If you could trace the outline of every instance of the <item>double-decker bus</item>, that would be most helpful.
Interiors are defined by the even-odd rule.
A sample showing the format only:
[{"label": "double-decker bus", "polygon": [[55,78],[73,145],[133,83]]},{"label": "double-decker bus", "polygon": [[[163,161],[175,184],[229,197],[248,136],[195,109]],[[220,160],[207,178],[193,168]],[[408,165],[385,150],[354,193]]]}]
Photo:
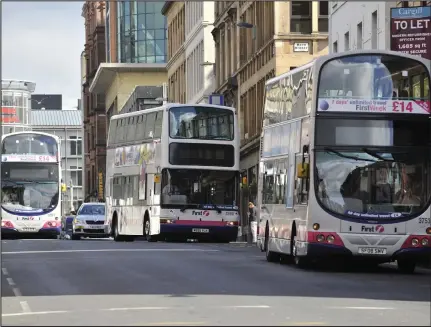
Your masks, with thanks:
[{"label": "double-decker bus", "polygon": [[50,238],[59,238],[61,227],[61,172],[60,141],[58,137],[50,134],[39,132],[18,132],[1,136],[1,236],[8,236],[19,237],[25,235],[38,235]]},{"label": "double-decker bus", "polygon": [[221,106],[200,104],[169,104],[163,106],[130,113],[116,115],[112,117],[110,123],[108,141],[105,196],[107,212],[106,223],[108,231],[116,241],[122,240],[131,241],[138,236],[143,236],[149,241],[172,239],[212,239],[224,242],[234,241],[237,237],[239,220],[238,200],[239,196],[239,136],[237,118],[234,108]]},{"label": "double-decker bus", "polygon": [[303,66],[267,81],[258,188],[260,209],[258,247],[266,253],[267,261],[279,261],[280,257],[291,258],[298,266],[307,266],[317,259],[342,258],[360,259],[375,264],[396,261],[399,269],[405,272],[413,272],[418,262],[431,254],[430,194],[431,190],[430,159],[430,61],[415,56],[391,51],[361,50],[322,56]]}]

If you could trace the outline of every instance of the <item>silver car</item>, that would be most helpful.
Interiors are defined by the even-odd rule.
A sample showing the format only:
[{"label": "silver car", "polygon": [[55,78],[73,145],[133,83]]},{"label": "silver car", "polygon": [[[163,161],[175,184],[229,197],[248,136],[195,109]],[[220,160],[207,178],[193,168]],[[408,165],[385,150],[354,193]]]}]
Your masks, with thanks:
[{"label": "silver car", "polygon": [[88,203],[83,203],[80,207],[73,221],[72,240],[78,240],[82,237],[95,237],[99,238],[104,237],[108,237],[108,225],[105,225],[105,204],[97,202],[90,202]]}]

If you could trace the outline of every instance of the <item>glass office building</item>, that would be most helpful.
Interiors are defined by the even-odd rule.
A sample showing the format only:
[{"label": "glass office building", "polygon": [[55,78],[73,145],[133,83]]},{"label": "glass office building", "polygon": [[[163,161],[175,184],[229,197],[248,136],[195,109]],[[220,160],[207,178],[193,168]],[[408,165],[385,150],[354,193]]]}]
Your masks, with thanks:
[{"label": "glass office building", "polygon": [[34,82],[18,80],[2,80],[1,97],[1,121],[0,125],[2,135],[15,132],[27,131],[31,130],[31,121],[30,117],[31,103],[31,95],[34,91],[36,86]]},{"label": "glass office building", "polygon": [[[163,63],[167,62],[166,49],[167,42],[166,27],[166,17],[161,14],[161,10],[165,2],[122,1],[120,2],[107,2],[108,6],[117,6],[117,46],[116,46],[118,62],[125,63]],[[108,22],[106,32],[109,36],[110,31]],[[107,13],[111,12],[108,7]]]}]

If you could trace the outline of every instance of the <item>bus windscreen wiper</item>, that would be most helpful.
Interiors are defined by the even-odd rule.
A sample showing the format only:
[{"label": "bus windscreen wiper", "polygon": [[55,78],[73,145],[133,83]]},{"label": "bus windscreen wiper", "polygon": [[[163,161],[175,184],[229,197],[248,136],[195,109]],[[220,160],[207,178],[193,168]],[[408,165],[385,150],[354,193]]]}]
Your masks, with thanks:
[{"label": "bus windscreen wiper", "polygon": [[381,156],[377,153],[373,151],[366,148],[362,148],[362,151],[368,154],[369,155],[374,157],[380,160],[388,162],[392,162],[395,160],[385,158]]},{"label": "bus windscreen wiper", "polygon": [[332,153],[340,157],[346,158],[347,159],[351,159],[359,161],[364,161],[375,162],[375,160],[359,158],[360,157],[346,155],[340,152],[335,150],[328,147],[325,147],[324,150],[325,152]]},{"label": "bus windscreen wiper", "polygon": [[210,200],[210,204],[213,205],[213,206],[217,211],[220,215],[222,212],[222,210],[215,204],[214,204],[212,200]]}]

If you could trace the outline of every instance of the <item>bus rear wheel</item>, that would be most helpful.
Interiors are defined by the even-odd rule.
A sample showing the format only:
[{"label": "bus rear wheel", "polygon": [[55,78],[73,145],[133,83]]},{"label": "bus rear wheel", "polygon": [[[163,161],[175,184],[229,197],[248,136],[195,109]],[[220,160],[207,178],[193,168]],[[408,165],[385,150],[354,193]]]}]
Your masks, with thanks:
[{"label": "bus rear wheel", "polygon": [[397,262],[397,266],[399,271],[406,274],[413,274],[415,270],[416,266],[416,262],[411,260],[405,259],[398,259]]},{"label": "bus rear wheel", "polygon": [[265,251],[266,259],[268,262],[280,262],[280,255],[277,253],[269,250],[269,228],[267,225],[265,235],[265,243],[264,247]]},{"label": "bus rear wheel", "polygon": [[150,242],[156,242],[158,241],[156,237],[152,235],[150,235],[151,227],[150,219],[147,217],[146,216],[144,223],[144,235],[147,241]]},{"label": "bus rear wheel", "polygon": [[296,234],[293,238],[292,243],[293,241],[293,248],[292,250],[293,260],[296,266],[297,266],[300,268],[307,268],[309,265],[309,259],[305,257],[297,255],[297,240],[296,242],[297,237]]}]

